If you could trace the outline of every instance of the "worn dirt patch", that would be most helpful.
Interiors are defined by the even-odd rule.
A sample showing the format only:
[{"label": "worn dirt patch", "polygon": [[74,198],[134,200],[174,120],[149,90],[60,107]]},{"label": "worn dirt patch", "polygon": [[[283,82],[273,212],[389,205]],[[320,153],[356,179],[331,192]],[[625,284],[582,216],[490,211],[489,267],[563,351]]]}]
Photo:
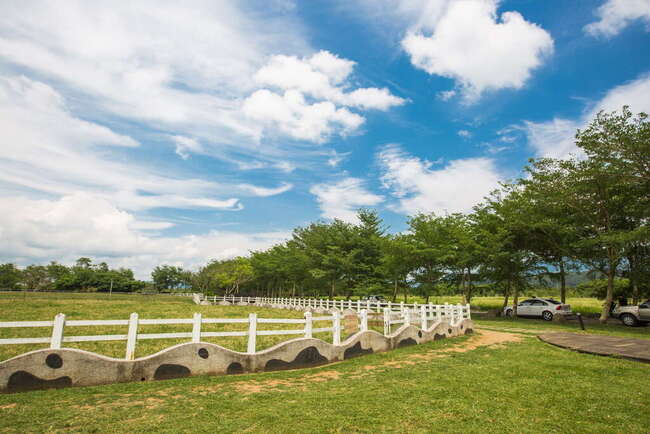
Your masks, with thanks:
[{"label": "worn dirt patch", "polygon": [[15,408],[17,405],[16,403],[10,403],[12,404],[0,405],[0,410],[9,409]]},{"label": "worn dirt patch", "polygon": [[[480,330],[468,340],[450,347],[439,349],[432,349],[422,353],[412,354],[402,359],[389,361],[376,365],[367,365],[361,366],[355,371],[345,374],[345,378],[360,378],[390,369],[399,369],[437,358],[445,357],[452,353],[464,353],[484,346],[501,347],[508,343],[513,343],[522,341],[522,336],[516,334],[483,330]],[[259,381],[247,381],[237,382],[230,385],[237,392],[243,395],[267,392],[283,392],[297,389],[305,390],[309,384],[316,382],[322,382],[339,380],[344,376],[341,372],[334,370],[326,370],[316,373],[303,375],[292,379]],[[209,387],[200,387],[200,392],[206,392]],[[224,385],[215,385],[214,389],[220,388]]]}]

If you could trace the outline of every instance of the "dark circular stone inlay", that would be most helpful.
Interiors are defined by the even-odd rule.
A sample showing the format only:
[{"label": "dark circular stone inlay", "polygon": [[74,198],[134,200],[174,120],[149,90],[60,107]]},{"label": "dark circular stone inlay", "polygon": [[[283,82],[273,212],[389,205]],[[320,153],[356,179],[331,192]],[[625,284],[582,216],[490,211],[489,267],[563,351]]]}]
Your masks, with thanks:
[{"label": "dark circular stone inlay", "polygon": [[421,338],[422,338],[422,331],[418,331],[418,337]]},{"label": "dark circular stone inlay", "polygon": [[49,367],[55,369],[61,368],[63,364],[62,358],[57,354],[49,354],[46,358],[45,364]]},{"label": "dark circular stone inlay", "polygon": [[201,358],[206,359],[209,357],[209,353],[207,349],[205,348],[201,348],[198,350],[198,354]]},{"label": "dark circular stone inlay", "polygon": [[451,334],[452,333],[452,329],[450,327],[448,330],[448,334]]}]

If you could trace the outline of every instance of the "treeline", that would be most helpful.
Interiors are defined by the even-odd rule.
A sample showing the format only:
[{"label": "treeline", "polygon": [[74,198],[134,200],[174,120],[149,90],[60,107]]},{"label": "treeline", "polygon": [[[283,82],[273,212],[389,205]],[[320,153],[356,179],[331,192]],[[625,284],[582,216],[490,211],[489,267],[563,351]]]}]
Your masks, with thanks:
[{"label": "treeline", "polygon": [[147,286],[145,282],[135,279],[132,270],[124,268],[112,269],[104,262],[93,264],[91,258],[83,257],[78,259],[74,266],[66,266],[53,261],[47,265],[30,265],[22,269],[11,263],[0,264],[0,289],[36,291],[64,291],[87,292],[131,292],[143,290]]},{"label": "treeline", "polygon": [[449,293],[462,294],[468,303],[475,294],[499,293],[516,304],[520,295],[535,285],[551,280],[559,286],[562,302],[567,296],[566,276],[573,271],[591,271],[604,279],[580,288],[605,299],[601,319],[606,320],[614,296],[632,297],[634,302],[650,295],[650,127],[646,114],[633,115],[626,106],[621,112],[599,113],[586,129],[577,131],[575,138],[582,155],[566,159],[530,159],[521,178],[503,184],[470,213],[445,215],[419,214],[408,218],[408,230],[399,234],[388,234],[375,211],[359,210],[357,225],[341,221],[319,222],[295,229],[290,240],[264,251],[252,252],[250,256],[211,262],[194,273],[177,270],[194,290],[211,294],[341,296],[348,297],[373,293],[395,297],[399,294],[416,294],[425,297]]}]

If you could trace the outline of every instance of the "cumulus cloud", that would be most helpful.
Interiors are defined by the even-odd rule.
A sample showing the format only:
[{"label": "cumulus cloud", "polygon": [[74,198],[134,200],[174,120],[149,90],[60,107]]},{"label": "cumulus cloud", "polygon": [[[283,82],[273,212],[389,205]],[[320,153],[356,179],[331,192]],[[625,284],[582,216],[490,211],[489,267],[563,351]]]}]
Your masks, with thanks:
[{"label": "cumulus cloud", "polygon": [[457,132],[458,136],[463,137],[461,138],[467,139],[471,138],[472,134],[470,131],[461,129]]},{"label": "cumulus cloud", "polygon": [[246,254],[251,250],[264,249],[291,236],[289,232],[243,233],[220,231],[212,231],[205,234],[174,237],[159,236],[155,231],[172,226],[170,222],[141,220],[131,213],[115,207],[105,198],[92,194],[78,192],[53,200],[39,200],[16,197],[0,197],[0,207],[4,210],[0,215],[0,262],[15,261],[23,265],[35,262],[45,263],[51,260],[69,263],[82,256],[89,256],[98,261],[105,260],[113,266],[125,266],[133,269],[139,278],[148,279],[149,273],[154,266],[164,263],[194,268],[206,263],[209,259],[223,259]]},{"label": "cumulus cloud", "polygon": [[321,209],[321,216],[332,219],[336,218],[348,222],[356,223],[358,220],[356,214],[359,208],[378,205],[383,199],[382,196],[371,193],[364,187],[361,179],[349,177],[332,184],[323,183],[312,186],[310,192],[315,195]]},{"label": "cumulus cloud", "polygon": [[575,133],[578,128],[584,128],[595,116],[601,110],[608,112],[619,110],[627,104],[634,113],[643,112],[650,113],[650,75],[644,75],[628,83],[615,87],[608,91],[600,101],[589,105],[578,119],[570,119],[556,118],[543,122],[537,122],[525,121],[519,128],[525,132],[529,144],[534,150],[537,156],[542,157],[564,158],[572,154],[577,156],[581,155],[580,149],[575,146]]},{"label": "cumulus cloud", "polygon": [[642,20],[646,25],[646,29],[650,28],[650,0],[608,0],[598,8],[596,14],[599,20],[585,26],[584,30],[589,34],[593,36],[600,36],[611,37],[616,35],[635,20]]},{"label": "cumulus cloud", "polygon": [[331,101],[323,101],[315,103],[308,103],[301,92],[294,90],[288,90],[281,95],[266,89],[255,91],[244,103],[243,110],[246,115],[293,138],[320,143],[325,142],[335,131],[344,136],[357,130],[365,121],[363,117],[344,108],[337,108]]},{"label": "cumulus cloud", "polygon": [[349,77],[353,70],[354,62],[337,56],[327,51],[321,51],[309,57],[300,58],[296,56],[278,55],[272,56],[264,66],[258,70],[254,77],[256,84],[265,88],[256,91],[244,101],[243,112],[250,118],[261,122],[267,127],[272,127],[295,139],[321,143],[335,133],[346,135],[355,131],[364,123],[365,119],[347,108],[386,110],[392,107],[404,104],[405,100],[393,95],[385,88],[360,88],[347,91],[350,86]]},{"label": "cumulus cloud", "polygon": [[[459,0],[451,2],[440,2],[436,7],[431,6],[431,18],[424,21],[420,20],[411,29],[402,41],[402,46],[409,56],[413,65],[429,73],[454,79],[466,102],[472,102],[479,98],[484,91],[508,88],[519,89],[530,78],[532,70],[540,66],[545,57],[553,52],[553,40],[549,33],[536,24],[526,21],[519,12],[510,11],[497,15],[498,0]],[[442,93],[442,99],[449,98],[454,94]]]},{"label": "cumulus cloud", "polygon": [[433,163],[408,154],[396,145],[388,145],[379,153],[378,159],[383,171],[382,179],[383,185],[399,200],[395,210],[405,214],[426,213],[433,212],[440,214],[458,212],[467,212],[498,186],[498,182],[502,179],[498,172],[492,159],[484,158],[474,158],[453,160],[437,170]]}]

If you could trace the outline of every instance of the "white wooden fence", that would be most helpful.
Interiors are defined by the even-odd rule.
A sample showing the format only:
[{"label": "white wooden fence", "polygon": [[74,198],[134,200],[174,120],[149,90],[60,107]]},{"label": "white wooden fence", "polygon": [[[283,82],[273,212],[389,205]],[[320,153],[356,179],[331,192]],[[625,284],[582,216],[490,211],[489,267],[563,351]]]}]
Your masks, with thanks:
[{"label": "white wooden fence", "polygon": [[[232,297],[211,298],[212,302],[225,301],[232,303],[243,303],[291,308],[295,307],[333,309],[332,315],[314,317],[311,311],[306,311],[303,318],[284,319],[272,318],[258,318],[256,313],[251,313],[248,318],[233,319],[204,318],[200,312],[188,319],[140,319],[137,313],[132,313],[128,320],[66,320],[66,316],[61,313],[55,316],[54,321],[32,321],[0,322],[0,328],[51,328],[51,334],[47,337],[9,338],[0,339],[0,345],[49,343],[51,349],[60,349],[65,342],[126,341],[125,360],[134,360],[137,341],[147,339],[178,339],[189,338],[193,342],[201,342],[201,338],[214,337],[248,337],[247,353],[252,354],[256,353],[256,337],[275,335],[301,335],[310,339],[314,333],[332,332],[332,343],[338,346],[341,342],[341,312],[347,310],[356,311],[359,331],[367,331],[369,314],[383,316],[384,335],[390,335],[393,325],[416,325],[425,330],[445,320],[452,325],[457,325],[465,319],[471,319],[469,304],[465,305],[455,305],[411,304],[374,301],[326,300],[318,299]],[[81,326],[127,326],[127,334],[103,335],[69,336],[65,335],[66,328]],[[141,333],[138,328],[145,325],[192,325],[191,332]],[[203,324],[248,324],[247,331],[202,331]],[[301,328],[285,330],[258,330],[258,324],[300,324]],[[313,328],[313,322],[331,321],[331,327]],[[193,294],[194,301],[198,303],[202,301],[200,294]]]},{"label": "white wooden fence", "polygon": [[[51,328],[51,335],[47,337],[25,338],[10,338],[0,339],[0,345],[19,344],[32,344],[49,343],[51,349],[60,349],[65,342],[81,342],[114,341],[126,340],[126,360],[134,360],[137,340],[152,339],[190,338],[192,342],[201,342],[201,338],[212,337],[248,337],[247,353],[252,354],[256,352],[256,336],[285,335],[302,335],[306,337],[312,337],[313,333],[326,332],[333,332],[333,344],[340,345],[341,333],[341,316],[337,311],[333,315],[313,317],[311,312],[305,312],[305,319],[258,318],[256,313],[251,313],[248,318],[235,319],[203,318],[201,313],[195,313],[192,319],[140,319],[137,313],[131,313],[129,320],[66,320],[66,316],[61,313],[55,316],[54,321],[32,321],[0,322],[0,328],[23,328],[46,327]],[[126,334],[109,335],[67,336],[63,333],[66,328],[77,326],[129,326]],[[150,333],[139,333],[138,328],[143,325],[178,325],[180,324],[192,325],[192,332]],[[248,324],[247,331],[222,331],[216,332],[202,331],[202,324]],[[302,325],[300,329],[280,330],[258,330],[258,324],[293,324]],[[332,327],[314,328],[312,323],[321,321],[332,321]],[[364,313],[360,322],[362,330],[367,330],[367,317]]]},{"label": "white wooden fence", "polygon": [[430,303],[406,303],[402,302],[396,303],[387,301],[355,300],[336,300],[309,298],[278,298],[256,297],[214,296],[205,297],[200,294],[193,294],[196,303],[205,300],[213,303],[226,302],[233,304],[243,303],[250,304],[278,306],[282,308],[293,308],[295,307],[316,309],[319,308],[327,310],[332,309],[336,309],[341,311],[348,310],[382,313],[388,308],[391,312],[403,312],[407,310],[416,312],[420,312],[422,307],[425,306],[428,312],[434,311],[438,317],[445,316],[450,317],[453,315],[457,316],[462,314],[464,318],[471,319],[470,308],[470,304],[449,304],[437,305]]}]

